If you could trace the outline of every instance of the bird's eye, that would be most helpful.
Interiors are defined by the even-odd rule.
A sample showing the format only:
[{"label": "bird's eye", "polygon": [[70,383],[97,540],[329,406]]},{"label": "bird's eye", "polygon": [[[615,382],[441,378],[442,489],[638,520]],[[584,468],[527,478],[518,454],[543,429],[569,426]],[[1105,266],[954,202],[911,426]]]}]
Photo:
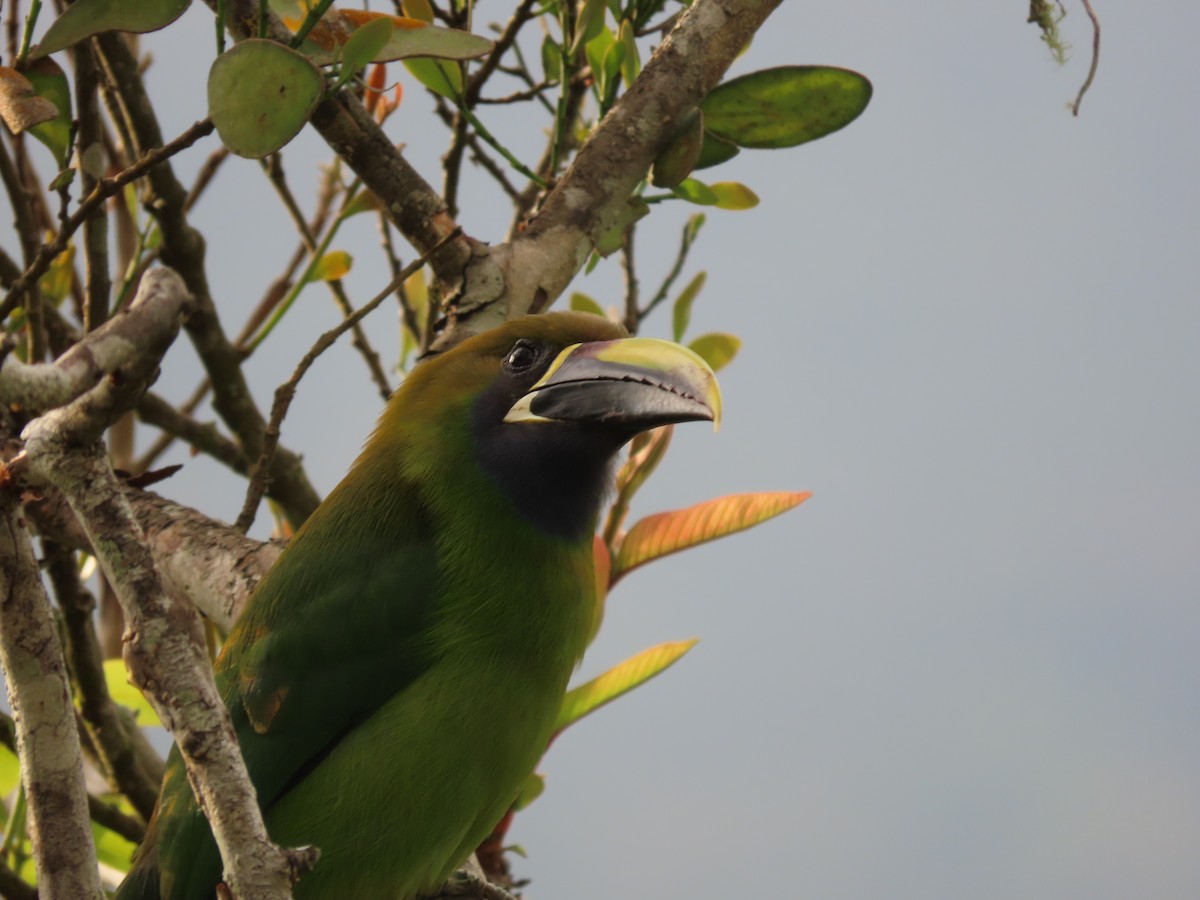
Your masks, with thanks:
[{"label": "bird's eye", "polygon": [[512,348],[505,359],[504,365],[507,370],[514,373],[522,373],[528,371],[536,362],[539,355],[537,349],[530,341],[520,340]]}]

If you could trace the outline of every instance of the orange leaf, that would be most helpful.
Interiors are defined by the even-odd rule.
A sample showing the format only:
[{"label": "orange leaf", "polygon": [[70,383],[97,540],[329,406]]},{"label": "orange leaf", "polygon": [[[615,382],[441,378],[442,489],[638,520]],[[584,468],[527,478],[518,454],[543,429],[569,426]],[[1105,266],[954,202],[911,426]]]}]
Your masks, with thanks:
[{"label": "orange leaf", "polygon": [[719,497],[685,509],[648,516],[633,525],[621,543],[613,563],[610,586],[631,570],[652,560],[753,526],[795,507],[810,496],[810,492],[765,492]]},{"label": "orange leaf", "polygon": [[612,563],[611,556],[603,538],[598,535],[594,537],[593,549],[595,574],[595,599],[596,607],[594,615],[594,621],[589,635],[588,644],[592,642],[600,627],[603,619]]}]

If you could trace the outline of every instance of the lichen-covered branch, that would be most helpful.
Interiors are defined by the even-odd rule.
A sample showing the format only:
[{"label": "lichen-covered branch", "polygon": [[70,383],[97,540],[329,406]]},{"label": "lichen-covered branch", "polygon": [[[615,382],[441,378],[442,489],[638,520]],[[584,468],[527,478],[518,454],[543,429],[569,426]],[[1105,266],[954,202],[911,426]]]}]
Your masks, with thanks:
[{"label": "lichen-covered branch", "polygon": [[182,751],[189,778],[208,816],[225,865],[225,880],[235,896],[287,900],[294,879],[315,863],[316,850],[285,851],[270,841],[225,708],[216,689],[197,618],[191,606],[173,597],[156,569],[139,524],[107,459],[99,437],[113,420],[133,406],[155,374],[162,348],[146,347],[121,370],[121,378],[107,377],[85,395],[32,421],[23,431],[30,478],[59,488],[75,514],[119,600],[127,622],[125,659],[133,681],[147,694]]},{"label": "lichen-covered branch", "polygon": [[[468,268],[465,291],[451,310],[451,328],[440,337],[437,347],[447,347],[472,334],[481,333],[516,315],[544,311],[563,291],[585,263],[600,237],[630,216],[628,200],[685,115],[695,108],[715,85],[780,0],[696,0],[659,47],[636,80],[596,129],[525,229],[509,243],[492,248],[486,259],[478,255]],[[504,288],[496,295],[492,283],[498,270]],[[484,278],[476,279],[470,269],[485,264]]]},{"label": "lichen-covered branch", "polygon": [[14,714],[22,775],[28,801],[29,828],[37,866],[40,898],[103,898],[97,870],[76,724],[62,651],[31,543],[14,496],[7,492],[0,499],[0,661],[3,665],[10,704]]}]

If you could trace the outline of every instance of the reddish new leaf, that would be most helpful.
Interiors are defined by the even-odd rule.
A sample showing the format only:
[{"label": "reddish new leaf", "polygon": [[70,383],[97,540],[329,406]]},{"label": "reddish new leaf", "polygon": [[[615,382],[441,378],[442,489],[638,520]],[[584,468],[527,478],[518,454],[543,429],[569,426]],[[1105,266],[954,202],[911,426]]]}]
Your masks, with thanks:
[{"label": "reddish new leaf", "polygon": [[719,497],[684,509],[649,516],[634,524],[624,538],[613,560],[610,587],[628,572],[644,563],[753,526],[780,514],[800,504],[810,496],[810,492],[766,492]]}]

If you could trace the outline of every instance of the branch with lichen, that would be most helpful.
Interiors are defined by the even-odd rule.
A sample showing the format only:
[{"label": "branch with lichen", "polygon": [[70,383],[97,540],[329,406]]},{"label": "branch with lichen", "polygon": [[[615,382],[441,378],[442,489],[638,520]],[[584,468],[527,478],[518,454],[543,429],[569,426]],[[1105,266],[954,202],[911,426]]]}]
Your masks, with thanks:
[{"label": "branch with lichen", "polygon": [[[295,879],[314,864],[317,854],[313,848],[290,850],[276,846],[269,838],[225,708],[216,689],[198,620],[191,606],[173,596],[158,573],[133,510],[109,464],[100,438],[106,428],[134,405],[156,373],[159,360],[176,332],[171,328],[80,397],[33,420],[23,430],[29,479],[54,486],[63,494],[95,550],[100,566],[119,599],[127,624],[125,659],[133,682],[145,692],[180,747],[189,778],[207,814],[225,866],[225,880],[235,896],[285,900]],[[167,269],[149,273],[132,309],[156,296],[183,309],[184,287],[178,277]]]}]

